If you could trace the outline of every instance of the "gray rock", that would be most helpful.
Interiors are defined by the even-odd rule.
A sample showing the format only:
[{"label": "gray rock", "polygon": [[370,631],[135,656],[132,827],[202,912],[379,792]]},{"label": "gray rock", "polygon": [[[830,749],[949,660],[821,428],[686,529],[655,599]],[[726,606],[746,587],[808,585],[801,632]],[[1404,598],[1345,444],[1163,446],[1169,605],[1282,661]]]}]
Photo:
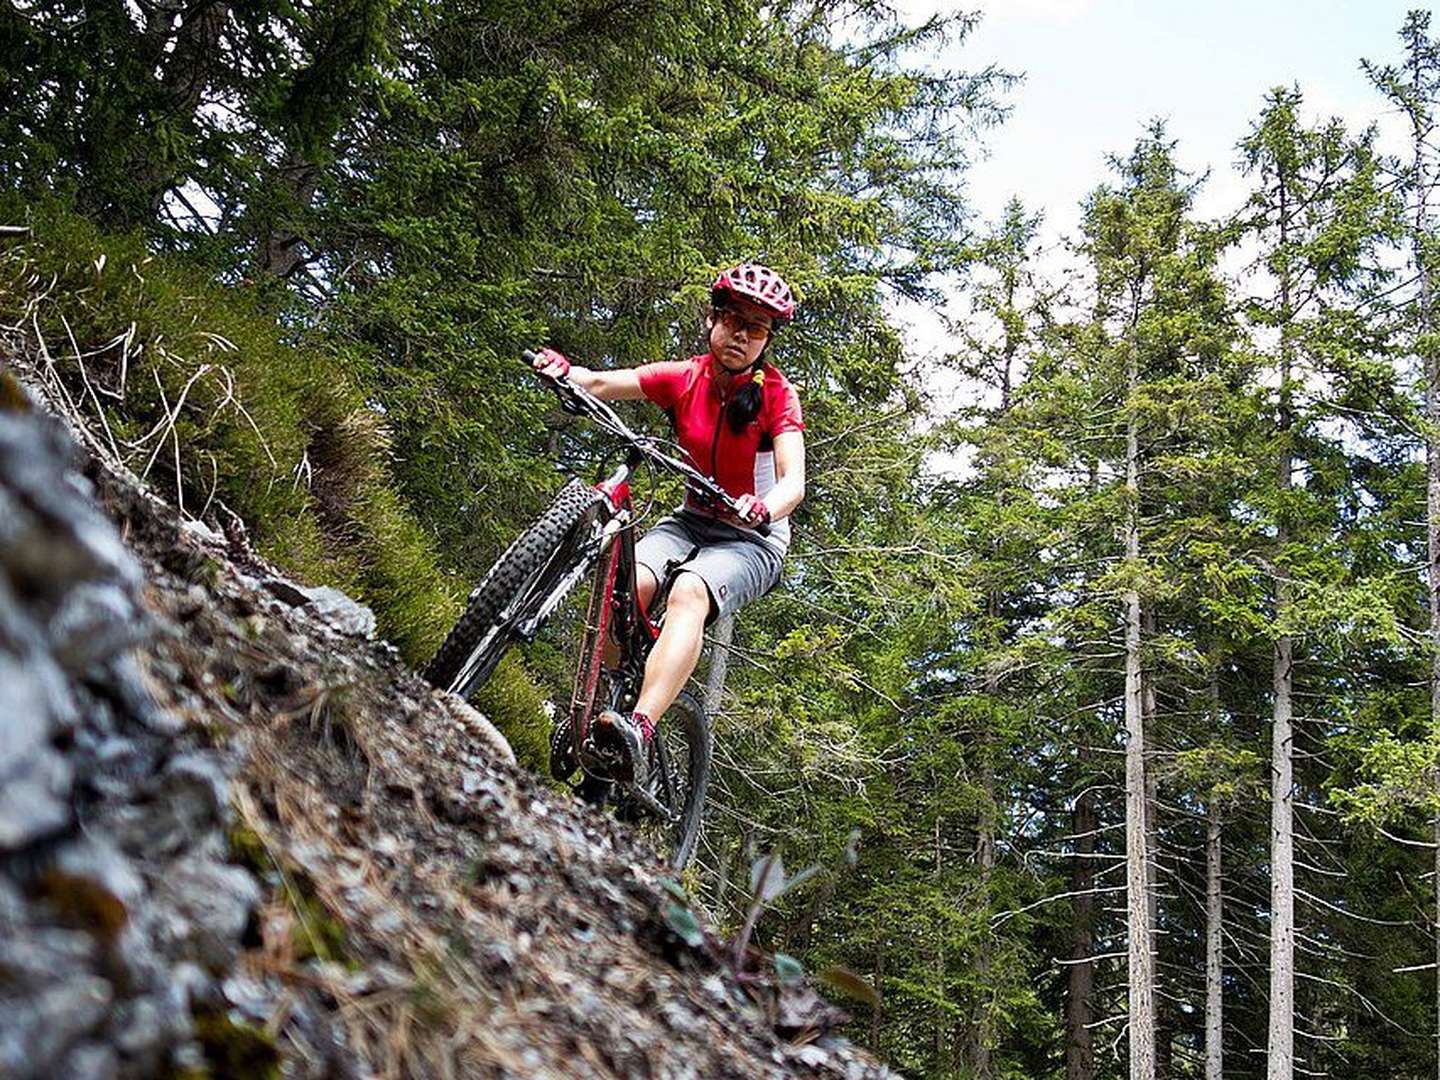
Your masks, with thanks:
[{"label": "gray rock", "polygon": [[191,960],[212,971],[225,970],[234,961],[242,934],[261,895],[260,888],[251,875],[240,867],[187,857],[172,865],[159,882],[157,893],[171,907],[161,931],[164,945],[171,956]]},{"label": "gray rock", "polygon": [[58,1076],[70,1080],[115,1080],[119,1075],[119,1065],[115,1051],[108,1046],[96,1043],[87,1042],[74,1047],[65,1057],[58,1070]]},{"label": "gray rock", "polygon": [[126,590],[112,584],[86,583],[69,590],[49,623],[49,633],[57,659],[67,671],[77,674],[85,672],[92,666],[134,646],[144,640],[148,632],[147,622]]},{"label": "gray rock", "polygon": [[376,626],[376,617],[371,609],[356,602],[339,590],[328,587],[304,589],[308,597],[310,609],[341,633],[368,639],[374,637]]},{"label": "gray rock", "polygon": [[265,1022],[274,1011],[279,994],[279,990],[243,973],[237,973],[224,980],[222,989],[225,1000],[245,1017],[253,1022]]},{"label": "gray rock", "polygon": [[113,989],[106,979],[86,974],[64,979],[28,995],[23,1000],[0,1007],[0,1076],[51,1080],[62,1057],[75,1043],[96,1029],[104,1018],[113,998]]},{"label": "gray rock", "polygon": [[[147,730],[155,734],[168,737],[174,736],[184,729],[184,720],[156,704],[146,684],[145,677],[134,653],[127,652],[116,656],[108,664],[109,684],[112,692],[134,721]],[[177,669],[162,669],[160,662],[155,662],[156,675],[177,683],[184,674]]]},{"label": "gray rock", "polygon": [[126,980],[126,985],[141,987],[160,985],[173,978],[169,959],[161,955],[156,946],[157,926],[165,912],[159,905],[148,902],[137,912],[132,912],[132,916],[111,945],[108,959],[114,965],[118,976]]},{"label": "gray rock", "polygon": [[[87,781],[96,791],[112,800],[128,800],[132,798],[140,784],[153,770],[155,764],[153,754],[147,752],[133,739],[120,736],[111,736],[103,739],[93,746]],[[83,743],[77,738],[77,746]]]},{"label": "gray rock", "polygon": [[0,782],[13,777],[16,766],[47,744],[54,730],[50,704],[44,686],[32,676],[29,664],[23,664],[11,656],[0,653]]},{"label": "gray rock", "polygon": [[229,797],[229,786],[227,778],[211,756],[198,753],[186,753],[172,759],[159,780],[172,799],[182,796],[189,800],[194,818],[222,822],[228,809]]},{"label": "gray rock", "polygon": [[207,972],[192,962],[181,962],[174,967],[171,978],[171,986],[180,1007],[191,1012],[206,1007],[214,1007],[221,1004],[219,983]]},{"label": "gray rock", "polygon": [[[52,503],[50,514],[34,514],[19,499],[0,491],[0,550],[0,563],[13,579],[49,593],[64,583],[88,580],[111,580],[134,586],[140,579],[140,571],[111,526],[94,511],[81,505],[66,506],[52,496],[44,500]],[[27,501],[33,501],[38,492],[26,491]]]},{"label": "gray rock", "polygon": [[137,908],[145,896],[145,885],[140,875],[128,859],[107,840],[95,836],[91,836],[72,844],[67,844],[58,854],[55,867],[72,877],[90,881],[117,899],[129,910]]},{"label": "gray rock", "polygon": [[15,851],[34,841],[61,831],[71,823],[70,796],[73,780],[73,770],[69,763],[49,749],[41,749],[13,764],[8,776],[0,783],[0,851]]},{"label": "gray rock", "polygon": [[263,589],[283,602],[293,607],[303,606],[310,602],[311,598],[306,589],[285,578],[277,576],[269,576],[258,583]]},{"label": "gray rock", "polygon": [[199,519],[186,518],[180,522],[179,528],[181,532],[206,544],[217,545],[223,547],[225,543],[225,539],[221,534]]},{"label": "gray rock", "polygon": [[132,855],[158,859],[200,846],[217,833],[216,827],[224,822],[228,806],[228,784],[223,772],[210,758],[197,754],[184,754],[174,759],[163,772],[146,779],[137,794],[143,794],[144,799],[110,806],[102,815],[106,829],[119,845]]},{"label": "gray rock", "polygon": [[27,922],[27,909],[24,899],[18,889],[4,877],[0,877],[0,937],[6,937],[19,932],[20,927]]},{"label": "gray rock", "polygon": [[115,1046],[126,1056],[132,1058],[147,1055],[163,1042],[167,1034],[166,1027],[162,1020],[162,1011],[155,1001],[148,998],[141,998],[121,1003],[113,1010],[110,1026]]},{"label": "gray rock", "polygon": [[25,934],[0,937],[0,982],[35,987],[54,981],[58,977],[82,973],[94,960],[97,950],[94,938],[83,931],[52,928],[27,927]]}]

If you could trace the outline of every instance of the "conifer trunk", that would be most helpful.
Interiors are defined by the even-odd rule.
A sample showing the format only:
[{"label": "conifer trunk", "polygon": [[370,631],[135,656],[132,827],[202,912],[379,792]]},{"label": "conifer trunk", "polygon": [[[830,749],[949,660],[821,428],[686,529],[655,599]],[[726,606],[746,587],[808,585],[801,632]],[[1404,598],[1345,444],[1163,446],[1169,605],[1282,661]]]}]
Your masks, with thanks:
[{"label": "conifer trunk", "polygon": [[[1155,1030],[1156,1078],[1162,1080],[1170,1074],[1171,1062],[1168,1029],[1169,1017],[1165,1002],[1159,995],[1159,959],[1160,955],[1159,924],[1159,807],[1158,774],[1147,765],[1153,759],[1156,710],[1156,694],[1152,672],[1142,670],[1142,719],[1146,737],[1145,820],[1147,884],[1152,972],[1155,982]],[[1155,614],[1152,608],[1143,611],[1142,639],[1153,638],[1157,630]]]},{"label": "conifer trunk", "polygon": [[[1292,695],[1293,685],[1293,641],[1287,633],[1276,639],[1273,668],[1274,705],[1272,735],[1272,851],[1270,996],[1267,1080],[1292,1080],[1294,1063],[1294,924],[1293,747]],[[1276,619],[1286,619],[1290,604],[1288,583],[1277,577],[1276,588]],[[1287,531],[1282,527],[1277,538],[1282,549],[1288,539]],[[1289,453],[1283,453],[1284,465],[1288,472]]]},{"label": "conifer trunk", "polygon": [[[1138,586],[1132,581],[1125,590],[1126,628],[1124,709],[1126,726],[1126,829],[1129,1015],[1129,1080],[1155,1080],[1154,982],[1146,814],[1147,795],[1145,749],[1144,698],[1141,657],[1142,610]],[[1140,557],[1139,516],[1139,443],[1138,420],[1133,403],[1139,380],[1137,343],[1132,339],[1127,345],[1127,391],[1126,472],[1125,553],[1133,571]]]},{"label": "conifer trunk", "polygon": [[1205,1080],[1223,1080],[1223,908],[1221,834],[1221,817],[1219,803],[1212,798],[1207,813],[1206,869],[1205,1058]]},{"label": "conifer trunk", "polygon": [[[945,1059],[945,1033],[947,1029],[946,1016],[940,1003],[944,999],[947,983],[946,958],[944,946],[944,936],[942,932],[936,934],[935,961],[935,972],[937,999],[937,1014],[934,1019],[932,1032],[935,1069],[940,1069]],[[941,819],[937,814],[934,825],[934,878],[937,895],[940,889],[942,861]]]},{"label": "conifer trunk", "polygon": [[[1425,379],[1424,406],[1426,421],[1426,481],[1429,626],[1430,634],[1430,692],[1432,733],[1440,733],[1440,426],[1440,353],[1433,345],[1433,290],[1426,243],[1430,230],[1428,219],[1429,185],[1426,150],[1426,136],[1430,118],[1428,103],[1417,100],[1409,112],[1412,120],[1415,214],[1411,245],[1419,280],[1419,346]],[[1440,813],[1432,821],[1436,848],[1434,944],[1436,968],[1436,1074],[1440,1077]],[[1425,55],[1416,42],[1411,49],[1411,84],[1418,93],[1425,76]]]},{"label": "conifer trunk", "polygon": [[726,616],[716,620],[710,632],[711,644],[710,660],[706,677],[703,707],[706,714],[713,723],[721,708],[728,669],[734,626],[733,616]]},{"label": "conifer trunk", "polygon": [[[1267,1047],[1267,1080],[1292,1080],[1294,1069],[1294,854],[1293,825],[1293,641],[1287,631],[1277,635],[1273,656],[1272,784],[1270,993]],[[1276,476],[1281,504],[1276,539],[1278,558],[1275,568],[1275,620],[1283,628],[1288,621],[1291,599],[1284,554],[1290,539],[1288,497],[1292,489],[1293,457],[1289,442],[1292,423],[1291,387],[1291,298],[1289,277],[1282,274],[1280,285],[1281,320],[1280,337],[1279,451]],[[1280,249],[1288,248],[1287,179],[1280,177]]]},{"label": "conifer trunk", "polygon": [[[982,927],[975,959],[975,984],[979,989],[974,1005],[970,1027],[969,1072],[976,1080],[991,1080],[993,1073],[991,1046],[993,1039],[989,992],[992,961],[992,944],[988,924]],[[996,835],[995,790],[995,775],[987,740],[982,740],[982,774],[983,808],[977,828],[975,859],[978,875],[978,900],[982,911],[988,914],[991,905],[990,892],[995,862]]]},{"label": "conifer trunk", "polygon": [[1093,895],[1095,836],[1099,823],[1093,792],[1088,787],[1077,797],[1072,814],[1072,830],[1076,838],[1071,870],[1072,914],[1070,959],[1066,1008],[1066,1080],[1095,1080],[1095,1065],[1092,1028],[1093,1014],[1091,1002],[1094,991],[1093,932],[1095,899]]}]

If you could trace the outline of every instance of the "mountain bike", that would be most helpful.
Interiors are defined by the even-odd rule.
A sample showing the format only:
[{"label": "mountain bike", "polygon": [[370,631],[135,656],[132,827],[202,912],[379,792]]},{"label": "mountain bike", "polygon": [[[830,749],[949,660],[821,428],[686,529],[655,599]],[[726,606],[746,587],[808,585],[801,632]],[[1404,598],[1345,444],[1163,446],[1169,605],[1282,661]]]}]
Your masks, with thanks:
[{"label": "mountain bike", "polygon": [[[699,701],[684,691],[659,720],[649,750],[648,782],[642,787],[614,779],[621,771],[616,751],[592,737],[592,719],[606,708],[628,714],[638,699],[648,655],[661,631],[665,600],[675,575],[667,573],[646,610],[638,595],[634,536],[637,519],[629,483],[642,464],[678,475],[691,495],[703,505],[739,513],[734,501],[712,479],[669,451],[670,442],[634,432],[611,407],[563,377],[537,372],[567,411],[587,418],[624,447],[624,461],[602,482],[592,485],[572,479],[534,523],[502,554],[469,597],[467,608],[424,672],[427,681],[467,699],[485,683],[506,651],[514,644],[531,642],[569,594],[588,574],[593,583],[586,614],[579,664],[568,709],[571,755],[582,773],[574,791],[593,805],[612,805],[618,817],[635,823],[668,857],[676,873],[688,863],[697,842],[711,767],[711,729]],[[533,365],[534,354],[526,351],[524,361]]]}]

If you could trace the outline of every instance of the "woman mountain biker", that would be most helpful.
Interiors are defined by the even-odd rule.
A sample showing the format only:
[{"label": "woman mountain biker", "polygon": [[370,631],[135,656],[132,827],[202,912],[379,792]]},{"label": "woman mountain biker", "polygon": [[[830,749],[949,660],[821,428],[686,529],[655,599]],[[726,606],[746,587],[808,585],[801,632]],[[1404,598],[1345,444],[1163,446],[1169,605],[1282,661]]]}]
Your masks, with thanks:
[{"label": "woman mountain biker", "polygon": [[[691,496],[637,542],[638,593],[647,609],[661,582],[672,578],[662,631],[648,658],[640,695],[628,717],[607,709],[596,717],[596,739],[610,741],[620,750],[633,784],[644,786],[655,725],[693,673],[702,648],[704,628],[717,617],[730,615],[777,584],[790,535],[788,518],[805,495],[805,451],[802,413],[794,386],[765,358],[775,332],[793,317],[796,305],[790,288],[778,274],[762,265],[744,262],[721,273],[712,284],[710,310],[706,319],[708,352],[683,361],[652,363],[629,369],[598,371],[575,365],[555,350],[540,350],[533,365],[549,375],[563,375],[601,400],[649,399],[668,414],[678,442],[699,469],[712,477],[737,503],[738,515],[702,506]],[[567,718],[554,731],[551,742],[552,772],[562,780],[575,769]],[[769,523],[768,537],[755,529]]]}]

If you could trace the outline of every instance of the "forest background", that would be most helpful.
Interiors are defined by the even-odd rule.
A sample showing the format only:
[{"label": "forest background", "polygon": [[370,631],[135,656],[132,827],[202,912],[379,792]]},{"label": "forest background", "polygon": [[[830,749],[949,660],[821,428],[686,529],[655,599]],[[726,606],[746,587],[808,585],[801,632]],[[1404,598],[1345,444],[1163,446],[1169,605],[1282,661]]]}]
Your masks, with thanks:
[{"label": "forest background", "polygon": [[[1017,201],[989,223],[969,214],[961,181],[1014,83],[1003,56],[950,68],[976,22],[962,13],[909,23],[885,3],[638,0],[516,4],[483,0],[54,0],[0,5],[0,223],[17,227],[0,240],[0,313],[48,356],[71,407],[92,417],[98,448],[126,461],[193,516],[244,521],[263,552],[299,576],[344,587],[376,609],[384,634],[417,664],[433,650],[482,570],[560,485],[554,462],[592,476],[607,452],[524,377],[518,351],[542,342],[603,366],[693,350],[712,273],[737,257],[762,257],[796,284],[804,311],[774,352],[806,403],[811,480],[784,586],[740,620],[717,729],[720,772],[693,888],[720,924],[743,919],[747,870],[761,853],[825,867],[759,923],[767,948],[865,973],[883,998],[855,1006],[855,1033],[909,1074],[936,1077],[1435,1076],[1440,707],[1434,572],[1440,498],[1430,199],[1440,55],[1419,12],[1368,67],[1377,109],[1403,121],[1405,152],[1381,154],[1372,132],[1311,116],[1301,87],[1276,87],[1235,136],[1245,197],[1221,220],[1202,219],[1170,129],[1149,125],[1094,178],[1064,274],[1038,256],[1039,216]],[[546,701],[564,695],[573,625],[505,662],[480,701],[533,767],[542,764]],[[919,358],[899,315],[958,296],[944,356]],[[970,387],[959,406],[933,390]]]}]

